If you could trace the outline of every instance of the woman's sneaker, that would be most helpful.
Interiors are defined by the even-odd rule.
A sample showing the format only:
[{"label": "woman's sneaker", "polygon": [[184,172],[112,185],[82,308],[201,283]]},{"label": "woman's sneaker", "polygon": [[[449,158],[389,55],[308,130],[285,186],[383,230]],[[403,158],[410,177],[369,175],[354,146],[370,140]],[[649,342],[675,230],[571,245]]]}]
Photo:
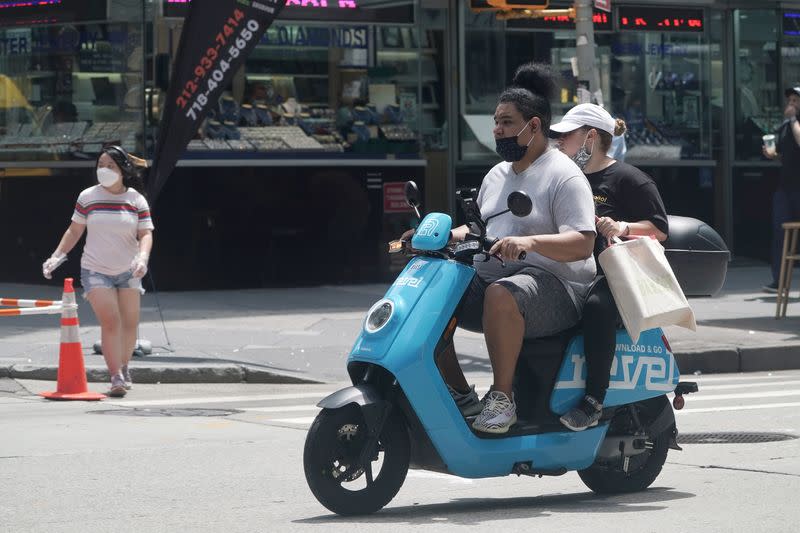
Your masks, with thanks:
[{"label": "woman's sneaker", "polygon": [[464,417],[471,417],[477,415],[482,411],[483,407],[475,390],[475,385],[471,386],[467,393],[463,393],[458,391],[449,385],[447,385],[448,390],[460,411]]},{"label": "woman's sneaker", "polygon": [[132,379],[128,364],[121,367],[121,373],[124,381],[124,385],[126,390],[130,390],[132,387]]},{"label": "woman's sneaker", "polygon": [[119,372],[112,377],[111,382],[111,386],[110,390],[108,394],[111,397],[118,397],[120,398],[125,396],[127,391],[126,391],[124,378]]},{"label": "woman's sneaker", "polygon": [[597,401],[593,396],[586,395],[579,405],[560,417],[561,424],[574,431],[581,431],[591,427],[597,426],[602,414],[602,404]]},{"label": "woman's sneaker", "polygon": [[478,431],[497,434],[501,434],[506,433],[513,424],[517,422],[516,406],[513,400],[513,393],[511,398],[501,391],[492,390],[483,398],[483,409],[471,426]]}]

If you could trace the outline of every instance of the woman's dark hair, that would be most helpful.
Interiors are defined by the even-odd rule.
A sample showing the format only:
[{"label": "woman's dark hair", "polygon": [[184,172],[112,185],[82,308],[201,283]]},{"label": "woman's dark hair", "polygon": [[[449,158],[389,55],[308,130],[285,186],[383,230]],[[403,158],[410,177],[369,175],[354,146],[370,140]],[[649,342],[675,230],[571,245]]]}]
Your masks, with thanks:
[{"label": "woman's dark hair", "polygon": [[124,187],[133,187],[140,193],[145,194],[144,180],[147,172],[147,161],[131,155],[121,147],[117,145],[108,145],[103,148],[97,158],[95,169],[99,164],[100,157],[106,153],[118,165],[122,172],[122,179]]},{"label": "woman's dark hair", "polygon": [[530,62],[519,66],[514,75],[511,86],[502,93],[499,99],[500,103],[513,103],[527,121],[534,117],[540,118],[545,134],[549,129],[552,117],[551,113],[550,100],[555,92],[556,82],[556,76],[548,64]]}]

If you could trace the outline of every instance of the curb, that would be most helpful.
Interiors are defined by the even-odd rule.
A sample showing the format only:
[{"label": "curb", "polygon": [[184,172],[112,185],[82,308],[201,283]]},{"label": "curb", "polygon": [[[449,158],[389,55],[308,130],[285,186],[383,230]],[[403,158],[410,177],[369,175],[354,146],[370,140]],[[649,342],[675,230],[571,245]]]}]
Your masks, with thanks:
[{"label": "curb", "polygon": [[800,343],[784,343],[782,344],[753,347],[745,347],[722,345],[707,349],[690,350],[674,353],[682,374],[688,374],[696,372],[705,373],[721,373],[790,370],[800,369]]},{"label": "curb", "polygon": [[[732,373],[800,369],[800,343],[783,343],[783,344],[754,347],[740,347],[732,345],[720,345],[704,349],[680,351],[673,354],[683,374]],[[173,364],[169,365],[133,365],[132,370],[135,383],[149,384],[170,383],[241,383],[274,384],[321,384],[325,381],[287,373],[279,373],[248,365],[229,364],[195,365]],[[0,378],[57,381],[58,367],[27,364],[0,365]],[[87,382],[106,382],[110,379],[107,369],[103,366],[86,367]]]},{"label": "curb", "polygon": [[[242,383],[305,384],[319,384],[324,382],[292,375],[276,373],[244,365],[220,364],[199,366],[189,365],[147,366],[136,365],[131,368],[134,383],[150,384],[183,383]],[[58,366],[42,366],[26,364],[17,364],[10,366],[0,366],[0,377],[9,377],[15,379],[57,381]],[[109,382],[110,377],[106,367],[93,366],[86,368],[87,382]]]},{"label": "curb", "polygon": [[741,363],[741,371],[745,372],[769,370],[787,370],[800,368],[800,343],[786,344],[772,346],[752,348],[743,348],[740,351]]}]

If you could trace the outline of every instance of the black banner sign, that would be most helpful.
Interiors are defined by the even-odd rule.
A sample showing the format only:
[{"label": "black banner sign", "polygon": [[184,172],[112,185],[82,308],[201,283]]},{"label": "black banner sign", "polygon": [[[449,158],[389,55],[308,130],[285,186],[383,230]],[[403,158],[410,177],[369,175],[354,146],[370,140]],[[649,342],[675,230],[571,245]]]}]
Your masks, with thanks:
[{"label": "black banner sign", "polygon": [[217,102],[233,75],[256,45],[265,31],[284,7],[286,0],[193,0],[184,23],[161,121],[148,183],[149,202],[154,203],[179,158],[208,112]]}]

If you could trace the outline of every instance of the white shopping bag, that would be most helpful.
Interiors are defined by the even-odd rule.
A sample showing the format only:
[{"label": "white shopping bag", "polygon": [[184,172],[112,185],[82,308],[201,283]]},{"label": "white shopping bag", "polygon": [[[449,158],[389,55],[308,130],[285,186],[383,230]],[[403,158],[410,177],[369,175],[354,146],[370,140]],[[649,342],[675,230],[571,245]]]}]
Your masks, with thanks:
[{"label": "white shopping bag", "polygon": [[634,343],[638,342],[639,335],[643,331],[658,327],[676,325],[696,331],[696,324],[693,312],[665,256],[663,247],[653,238],[639,238],[613,244],[601,253],[598,259],[608,281],[609,286],[626,329]]}]

